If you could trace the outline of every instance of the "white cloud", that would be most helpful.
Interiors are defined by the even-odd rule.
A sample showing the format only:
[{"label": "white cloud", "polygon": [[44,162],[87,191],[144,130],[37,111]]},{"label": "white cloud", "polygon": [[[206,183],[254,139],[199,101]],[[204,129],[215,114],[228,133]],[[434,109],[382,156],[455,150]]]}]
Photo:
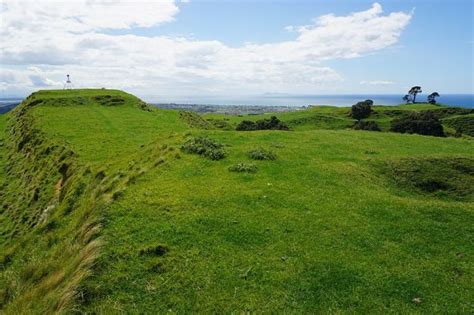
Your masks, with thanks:
[{"label": "white cloud", "polygon": [[[163,36],[115,35],[109,30],[153,26],[172,21],[179,10],[174,0],[160,0],[139,2],[119,1],[78,1],[64,2],[39,0],[34,2],[0,0],[1,23],[0,28],[0,55],[1,71],[15,72],[16,77],[26,80],[13,83],[22,85],[25,91],[35,89],[39,86],[53,86],[69,72],[77,86],[111,87],[125,89],[142,94],[178,95],[183,94],[246,94],[272,92],[307,93],[333,86],[344,79],[336,71],[323,65],[325,60],[357,57],[372,53],[395,44],[411,18],[411,13],[397,12],[384,15],[381,6],[376,3],[368,10],[344,16],[326,15],[315,19],[313,24],[291,28],[295,34],[294,40],[263,44],[245,44],[240,47],[231,47],[217,40],[206,41],[187,38]],[[3,90],[8,90],[10,80],[4,80],[1,86]],[[42,73],[37,73],[27,66],[36,66]]]},{"label": "white cloud", "polygon": [[40,68],[32,66],[28,68],[28,69],[30,73],[28,77],[33,85],[40,88],[49,87],[59,88],[63,85],[59,82],[53,80],[47,77],[46,76]]},{"label": "white cloud", "polygon": [[372,81],[360,81],[360,84],[363,85],[374,85],[383,86],[392,85],[396,84],[396,82],[385,80],[376,80]]}]

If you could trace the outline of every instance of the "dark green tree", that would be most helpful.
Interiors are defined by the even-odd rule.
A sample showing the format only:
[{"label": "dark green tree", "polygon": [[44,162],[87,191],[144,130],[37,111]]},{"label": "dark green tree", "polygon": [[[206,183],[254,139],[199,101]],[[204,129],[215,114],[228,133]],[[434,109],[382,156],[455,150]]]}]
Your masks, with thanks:
[{"label": "dark green tree", "polygon": [[351,117],[359,121],[362,119],[369,117],[372,111],[372,107],[373,101],[369,100],[359,102],[351,107]]},{"label": "dark green tree", "polygon": [[429,95],[428,95],[427,99],[428,103],[432,104],[436,104],[436,97],[440,97],[439,93],[438,92],[434,92]]},{"label": "dark green tree", "polygon": [[422,90],[420,86],[413,86],[408,92],[409,95],[411,95],[413,99],[413,103],[416,103],[416,98],[417,94],[422,93]]}]

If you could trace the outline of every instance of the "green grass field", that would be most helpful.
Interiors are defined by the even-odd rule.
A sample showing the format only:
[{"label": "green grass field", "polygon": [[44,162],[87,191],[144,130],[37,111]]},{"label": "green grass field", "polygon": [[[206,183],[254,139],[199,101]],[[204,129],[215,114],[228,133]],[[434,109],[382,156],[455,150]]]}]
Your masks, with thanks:
[{"label": "green grass field", "polygon": [[[168,312],[183,313],[474,313],[473,273],[474,213],[474,144],[470,136],[440,138],[424,136],[350,130],[353,122],[348,116],[349,108],[319,107],[276,115],[292,130],[241,132],[230,130],[243,119],[256,120],[273,114],[243,116],[203,115],[204,121],[224,121],[229,128],[193,128],[176,111],[147,108],[138,98],[119,91],[103,90],[39,91],[23,105],[33,127],[53,143],[50,147],[64,146],[72,150],[77,174],[70,177],[80,182],[84,175],[91,179],[82,186],[69,184],[69,176],[61,185],[56,209],[43,221],[18,221],[16,207],[27,213],[29,206],[5,206],[22,194],[21,171],[11,167],[6,155],[14,151],[17,157],[31,164],[36,160],[26,158],[30,151],[19,149],[14,133],[8,126],[19,126],[23,119],[18,110],[0,118],[1,169],[14,171],[0,172],[3,180],[11,183],[4,195],[2,222],[16,222],[2,226],[2,250],[10,254],[2,263],[0,306],[8,313],[48,311],[95,313],[126,313],[151,314]],[[77,279],[76,263],[85,257],[70,251],[72,259],[56,262],[63,256],[46,252],[68,248],[75,238],[64,244],[61,237],[82,228],[90,216],[100,223],[100,230],[94,238],[102,243],[92,263],[80,266],[86,274]],[[206,136],[224,145],[227,156],[219,162],[183,152],[179,149],[185,140],[196,136]],[[372,118],[387,132],[392,117],[400,111],[439,110],[444,107],[429,105],[403,105],[396,107],[376,106]],[[58,166],[53,172],[43,149],[41,159],[27,174],[43,173],[41,183],[57,183],[60,157],[50,161]],[[252,161],[246,153],[260,146],[276,154],[277,160]],[[255,164],[256,173],[229,173],[228,168],[240,162]],[[45,274],[32,280],[26,276],[33,259],[37,267],[48,263]],[[49,285],[58,269],[65,273],[57,285]],[[82,197],[70,207],[72,212],[63,211],[75,194]],[[75,210],[87,201],[92,210]],[[48,191],[54,189],[43,185],[35,188]],[[426,189],[427,184],[438,183],[433,190]],[[56,225],[44,231],[53,218]],[[30,140],[31,146],[45,144]],[[74,280],[74,287],[62,290]],[[76,245],[88,246],[89,240]],[[72,225],[70,215],[76,218]]]}]

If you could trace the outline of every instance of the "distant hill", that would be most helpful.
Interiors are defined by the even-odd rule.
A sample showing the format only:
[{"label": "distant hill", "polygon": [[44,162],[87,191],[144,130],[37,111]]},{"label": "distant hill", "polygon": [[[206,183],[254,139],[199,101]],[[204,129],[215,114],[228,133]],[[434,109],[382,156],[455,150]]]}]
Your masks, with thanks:
[{"label": "distant hill", "polygon": [[[470,135],[474,113],[468,109],[422,104],[388,107],[375,105],[370,116],[362,121],[374,122],[382,132],[355,130],[349,107],[314,106],[304,110],[254,115],[214,113],[200,114],[177,110],[153,108],[131,94],[116,90],[52,90],[35,92],[14,109],[0,117],[0,309],[5,314],[94,313],[307,313],[468,313],[472,306],[473,261],[474,179],[474,142]],[[446,138],[389,132],[393,120],[411,113],[427,113],[441,120]],[[290,130],[235,131],[243,120],[270,125],[276,119]]]}]

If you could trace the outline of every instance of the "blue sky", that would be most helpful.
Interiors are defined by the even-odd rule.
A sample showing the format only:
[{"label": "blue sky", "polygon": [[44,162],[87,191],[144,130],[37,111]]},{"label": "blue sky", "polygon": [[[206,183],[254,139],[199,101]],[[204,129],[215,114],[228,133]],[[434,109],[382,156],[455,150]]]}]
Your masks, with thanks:
[{"label": "blue sky", "polygon": [[[43,9],[49,1],[38,1],[39,7],[28,9],[30,25],[13,28],[18,20],[25,21],[23,9],[12,1],[2,0],[1,14],[6,22],[1,25],[0,34],[9,39],[1,45],[0,62],[0,96],[28,93],[39,88],[56,88],[61,86],[65,73],[70,73],[78,87],[101,86],[120,88],[148,97],[158,97],[166,100],[230,96],[235,98],[263,94],[363,94],[404,93],[411,85],[421,85],[426,90],[444,93],[474,93],[473,68],[473,0],[439,1],[353,1],[343,0],[321,1],[264,1],[204,1],[196,0],[182,1],[164,0],[143,2],[132,10],[125,5],[105,2],[91,9],[87,4],[59,4],[63,7],[48,22]],[[104,14],[93,15],[88,12],[102,10]],[[47,10],[57,10],[57,3]],[[67,26],[58,31],[62,24]]]}]

